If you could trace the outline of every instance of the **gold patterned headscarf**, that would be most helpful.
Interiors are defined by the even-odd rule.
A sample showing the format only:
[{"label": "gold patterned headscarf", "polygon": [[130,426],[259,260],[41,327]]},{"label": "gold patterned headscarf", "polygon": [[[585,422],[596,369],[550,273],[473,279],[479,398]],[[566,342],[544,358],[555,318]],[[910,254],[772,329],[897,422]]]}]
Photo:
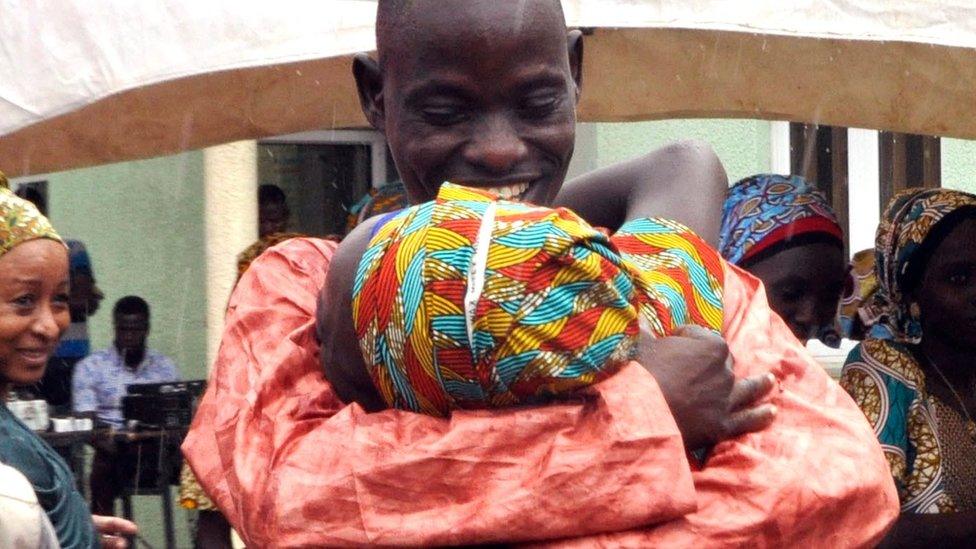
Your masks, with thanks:
[{"label": "gold patterned headscarf", "polygon": [[45,238],[64,243],[48,220],[37,208],[34,204],[17,196],[9,188],[9,183],[4,174],[0,171],[0,257],[18,245],[31,240]]}]

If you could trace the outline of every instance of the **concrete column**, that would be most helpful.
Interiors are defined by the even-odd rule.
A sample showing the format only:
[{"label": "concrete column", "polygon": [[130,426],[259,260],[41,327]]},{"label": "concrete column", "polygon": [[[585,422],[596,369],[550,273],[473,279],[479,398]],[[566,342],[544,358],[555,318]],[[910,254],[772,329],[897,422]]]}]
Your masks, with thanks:
[{"label": "concrete column", "polygon": [[852,255],[861,250],[874,247],[875,232],[880,220],[880,188],[879,147],[878,132],[874,130],[850,128],[848,132],[849,216],[849,233],[850,251]]},{"label": "concrete column", "polygon": [[257,143],[253,141],[242,141],[204,149],[204,169],[205,227],[207,364],[210,369],[216,356],[224,326],[224,313],[237,276],[236,256],[255,241],[258,233],[257,212]]}]

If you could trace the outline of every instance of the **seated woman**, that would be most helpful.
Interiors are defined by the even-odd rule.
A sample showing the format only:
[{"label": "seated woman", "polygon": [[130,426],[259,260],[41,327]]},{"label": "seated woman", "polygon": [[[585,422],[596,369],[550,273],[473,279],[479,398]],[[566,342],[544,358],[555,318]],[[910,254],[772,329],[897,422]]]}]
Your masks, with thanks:
[{"label": "seated woman", "polygon": [[844,238],[836,217],[823,195],[799,176],[769,175],[755,175],[740,181],[731,187],[724,205],[720,242],[720,251],[726,260],[756,276],[764,283],[770,307],[784,319],[801,343],[820,336],[827,345],[836,346],[839,342],[834,326],[845,278]]},{"label": "seated woman", "polygon": [[874,426],[899,491],[902,516],[886,540],[892,546],[925,544],[971,544],[976,537],[976,400],[976,202],[976,196],[958,191],[913,189],[897,195],[887,207],[876,237],[876,266],[879,285],[872,308],[884,313],[879,319],[894,335],[894,339],[868,338],[852,351],[843,369],[841,384],[854,398]]},{"label": "seated woman", "polygon": [[[101,546],[124,547],[126,543],[117,533],[134,534],[137,528],[131,522],[109,517],[93,517],[75,485],[75,480],[67,464],[52,448],[15,417],[5,404],[7,396],[13,386],[35,384],[42,378],[48,361],[70,321],[68,289],[68,249],[48,221],[34,205],[16,196],[7,188],[6,179],[0,173],[0,462],[17,470],[29,480],[41,505],[53,526],[61,548],[85,548]],[[96,528],[103,534],[100,541]]]}]

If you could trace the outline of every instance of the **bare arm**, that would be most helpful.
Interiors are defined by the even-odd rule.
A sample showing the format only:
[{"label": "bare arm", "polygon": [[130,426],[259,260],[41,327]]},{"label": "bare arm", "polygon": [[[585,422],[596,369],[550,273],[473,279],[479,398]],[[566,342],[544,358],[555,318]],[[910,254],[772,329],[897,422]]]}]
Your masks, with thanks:
[{"label": "bare arm", "polygon": [[567,182],[555,199],[555,205],[572,209],[592,224],[614,231],[627,221],[643,217],[663,217],[680,222],[693,230],[711,245],[717,245],[723,204],[729,180],[717,156],[706,142],[690,140],[673,143],[632,160],[597,170]]}]

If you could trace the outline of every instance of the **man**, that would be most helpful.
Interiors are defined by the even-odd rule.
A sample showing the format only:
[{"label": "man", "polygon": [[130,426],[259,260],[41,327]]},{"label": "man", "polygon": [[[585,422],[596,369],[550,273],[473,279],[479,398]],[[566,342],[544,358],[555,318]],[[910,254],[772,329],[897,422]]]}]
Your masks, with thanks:
[{"label": "man", "polygon": [[259,223],[259,239],[275,233],[282,233],[287,231],[290,214],[285,195],[281,188],[272,184],[264,184],[259,187],[258,199],[259,207],[258,213]]},{"label": "man", "polygon": [[[150,310],[147,302],[138,296],[126,296],[117,301],[113,310],[115,337],[112,347],[93,353],[77,364],[72,380],[73,409],[75,413],[93,412],[98,420],[120,429],[124,422],[121,407],[122,399],[130,384],[178,381],[180,377],[177,367],[171,359],[147,347],[147,339],[150,328]],[[135,463],[142,451],[143,460],[159,451],[148,445],[134,445],[104,446],[97,449],[92,467],[91,477],[92,509],[97,514],[111,514],[115,498],[135,474]]]},{"label": "man", "polygon": [[[697,333],[645,342],[655,375],[632,363],[600,385],[586,402],[497,411],[461,411],[444,420],[390,409],[371,414],[339,400],[317,366],[320,352],[330,352],[329,333],[316,338],[314,313],[325,276],[350,276],[356,267],[333,260],[334,245],[315,239],[295,239],[270,249],[251,266],[232,297],[220,352],[184,451],[201,482],[250,545],[460,544],[569,538],[588,544],[587,535],[607,533],[609,542],[635,546],[869,544],[876,542],[897,514],[897,501],[880,451],[862,415],[770,311],[758,283],[731,267],[726,267],[724,344]],[[574,142],[576,104],[582,80],[583,36],[567,31],[557,0],[386,0],[379,3],[377,34],[379,61],[357,56],[354,67],[366,119],[385,134],[412,203],[431,200],[444,180],[492,190],[508,198],[572,207],[593,223],[615,230],[624,220],[659,215],[679,220],[715,243],[726,178],[713,153],[698,144],[677,144],[563,185]],[[770,428],[741,437],[729,425],[733,384],[722,367],[730,349],[738,378],[773,373],[781,386],[770,398],[779,411]],[[717,443],[702,468],[686,459],[684,439],[699,425],[718,426],[703,437]],[[358,235],[366,240],[372,231],[368,221]],[[711,406],[694,407],[707,392]]]}]

